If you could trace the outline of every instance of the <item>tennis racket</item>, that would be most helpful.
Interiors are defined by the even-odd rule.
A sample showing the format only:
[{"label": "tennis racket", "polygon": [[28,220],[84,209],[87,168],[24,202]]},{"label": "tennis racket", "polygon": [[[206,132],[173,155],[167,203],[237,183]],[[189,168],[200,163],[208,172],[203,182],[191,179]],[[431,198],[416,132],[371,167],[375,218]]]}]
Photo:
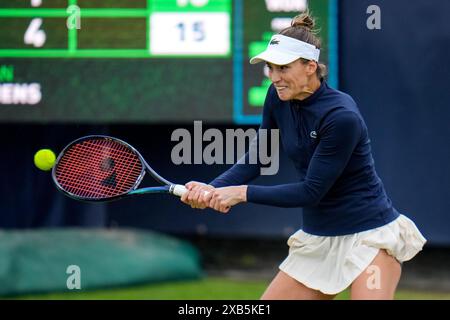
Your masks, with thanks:
[{"label": "tennis racket", "polygon": [[[52,171],[52,177],[57,189],[73,199],[84,201],[111,201],[130,196],[136,195],[160,193],[171,194],[181,197],[187,190],[183,185],[175,184],[163,178],[151,168],[138,151],[127,143],[119,139],[107,136],[94,135],[80,138],[70,143],[58,156]],[[146,173],[162,185],[137,189],[141,183]]]}]

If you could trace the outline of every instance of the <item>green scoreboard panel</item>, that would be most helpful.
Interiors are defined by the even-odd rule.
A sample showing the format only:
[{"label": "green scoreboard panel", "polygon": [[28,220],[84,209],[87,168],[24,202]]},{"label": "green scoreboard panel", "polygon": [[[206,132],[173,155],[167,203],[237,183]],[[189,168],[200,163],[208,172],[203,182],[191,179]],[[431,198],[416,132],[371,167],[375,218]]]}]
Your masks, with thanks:
[{"label": "green scoreboard panel", "polygon": [[337,0],[32,0],[0,0],[0,122],[77,123],[180,123],[198,120],[226,123],[252,124],[260,121],[262,107],[269,83],[263,65],[249,66],[248,59],[264,49],[270,36],[289,24],[291,18],[308,7],[318,19],[324,46],[320,60],[328,65],[330,70],[329,82],[337,86],[336,14]]}]

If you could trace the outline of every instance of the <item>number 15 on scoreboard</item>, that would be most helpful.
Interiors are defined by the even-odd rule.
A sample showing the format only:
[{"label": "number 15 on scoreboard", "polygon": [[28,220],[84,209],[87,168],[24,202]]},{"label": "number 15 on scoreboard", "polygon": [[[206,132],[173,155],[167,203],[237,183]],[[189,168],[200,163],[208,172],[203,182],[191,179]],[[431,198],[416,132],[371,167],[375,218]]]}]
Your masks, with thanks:
[{"label": "number 15 on scoreboard", "polygon": [[171,12],[159,12],[151,14],[150,21],[150,53],[153,55],[198,55],[227,56],[230,52],[230,20],[229,13],[225,12],[185,12],[181,13]]}]

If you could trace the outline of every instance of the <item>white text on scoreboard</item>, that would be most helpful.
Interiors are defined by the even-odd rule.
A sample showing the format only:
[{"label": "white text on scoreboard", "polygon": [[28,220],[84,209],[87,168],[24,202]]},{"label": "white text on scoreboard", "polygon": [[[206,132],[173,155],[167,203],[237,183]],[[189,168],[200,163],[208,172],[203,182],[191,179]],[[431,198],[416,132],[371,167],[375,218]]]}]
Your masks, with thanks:
[{"label": "white text on scoreboard", "polygon": [[155,13],[151,15],[150,22],[150,53],[153,55],[201,55],[224,56],[229,55],[230,51],[230,18],[228,13],[214,13],[206,12],[204,13]]}]

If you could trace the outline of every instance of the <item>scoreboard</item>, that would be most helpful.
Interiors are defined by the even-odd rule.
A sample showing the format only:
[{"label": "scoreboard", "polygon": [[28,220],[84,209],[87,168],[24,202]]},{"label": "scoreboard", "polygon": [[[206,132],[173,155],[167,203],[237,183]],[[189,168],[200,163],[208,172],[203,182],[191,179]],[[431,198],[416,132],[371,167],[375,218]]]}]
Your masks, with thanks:
[{"label": "scoreboard", "polygon": [[249,58],[264,50],[272,34],[289,25],[291,18],[308,7],[318,19],[323,45],[321,60],[329,66],[329,80],[333,86],[337,86],[336,0],[28,0],[0,0],[0,122],[73,123],[180,123],[201,120],[225,123],[254,124],[260,121],[263,102],[269,84],[263,64],[249,65]]},{"label": "scoreboard", "polygon": [[[60,0],[40,0],[30,1],[18,0],[14,1],[2,0],[5,4],[1,5],[0,15],[2,28],[2,56],[76,58],[88,57],[123,58],[149,58],[161,55],[173,55],[230,56],[231,0],[151,0],[129,0],[125,1],[81,0],[74,1]],[[26,9],[27,4],[31,7]]]}]

